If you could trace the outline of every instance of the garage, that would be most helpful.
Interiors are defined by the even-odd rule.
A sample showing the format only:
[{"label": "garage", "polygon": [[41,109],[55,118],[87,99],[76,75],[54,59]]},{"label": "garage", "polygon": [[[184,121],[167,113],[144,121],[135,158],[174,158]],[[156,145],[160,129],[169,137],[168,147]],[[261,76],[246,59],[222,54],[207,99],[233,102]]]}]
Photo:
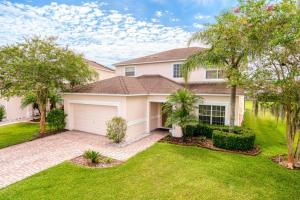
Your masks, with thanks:
[{"label": "garage", "polygon": [[113,118],[113,117],[117,115],[117,106],[97,105],[77,104],[73,104],[72,109],[73,107],[73,130],[76,130],[91,133],[102,135],[106,135],[106,122]]}]

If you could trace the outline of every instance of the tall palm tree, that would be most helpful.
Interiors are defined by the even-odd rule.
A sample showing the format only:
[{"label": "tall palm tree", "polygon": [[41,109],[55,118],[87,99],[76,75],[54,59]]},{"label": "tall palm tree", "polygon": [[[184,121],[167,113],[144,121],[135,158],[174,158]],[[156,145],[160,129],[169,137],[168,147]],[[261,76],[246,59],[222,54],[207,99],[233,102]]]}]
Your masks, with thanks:
[{"label": "tall palm tree", "polygon": [[189,76],[191,72],[199,68],[204,67],[222,68],[228,81],[228,85],[231,87],[230,108],[230,129],[233,131],[235,119],[235,112],[237,87],[241,85],[243,78],[243,73],[242,73],[247,66],[248,62],[247,57],[249,54],[249,50],[246,34],[247,29],[240,17],[240,16],[232,12],[228,12],[216,18],[216,24],[207,25],[205,30],[195,33],[190,39],[188,45],[189,45],[193,42],[200,42],[210,47],[202,51],[195,54],[188,58],[182,67],[182,72],[186,82],[188,82]]}]

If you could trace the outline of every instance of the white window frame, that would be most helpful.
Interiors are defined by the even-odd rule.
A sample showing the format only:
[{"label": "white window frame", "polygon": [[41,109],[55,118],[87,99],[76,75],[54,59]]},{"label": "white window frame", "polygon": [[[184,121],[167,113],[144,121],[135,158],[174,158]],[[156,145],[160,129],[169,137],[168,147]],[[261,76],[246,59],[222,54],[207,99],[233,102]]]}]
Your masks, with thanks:
[{"label": "white window frame", "polygon": [[[222,104],[218,104],[209,103],[205,104],[200,104],[198,110],[198,118],[200,118],[200,112],[199,114],[200,106],[210,106],[210,113],[209,118],[210,116],[210,123],[208,124],[213,125],[212,123],[213,115],[213,111],[212,107],[215,106],[223,107],[225,108],[224,113],[224,125],[228,124],[227,123],[226,115],[227,111],[227,106]],[[223,117],[221,116],[220,116],[218,117]]]},{"label": "white window frame", "polygon": [[[178,64],[173,64],[173,78],[182,78],[181,68],[182,64],[176,63]],[[175,71],[175,67],[179,67],[179,69],[176,69],[176,73]]]},{"label": "white window frame", "polygon": [[[135,77],[136,75],[136,67],[131,66],[129,67],[125,67],[125,76],[131,77]],[[134,75],[127,75],[127,69],[133,69],[133,71]]]},{"label": "white window frame", "polygon": [[[224,79],[224,77],[220,77],[219,74],[220,71],[223,71],[224,74],[224,69],[207,69],[206,71],[205,78],[208,79]],[[209,78],[207,75],[208,72],[214,72],[212,71],[216,71],[217,77],[213,78]]]}]

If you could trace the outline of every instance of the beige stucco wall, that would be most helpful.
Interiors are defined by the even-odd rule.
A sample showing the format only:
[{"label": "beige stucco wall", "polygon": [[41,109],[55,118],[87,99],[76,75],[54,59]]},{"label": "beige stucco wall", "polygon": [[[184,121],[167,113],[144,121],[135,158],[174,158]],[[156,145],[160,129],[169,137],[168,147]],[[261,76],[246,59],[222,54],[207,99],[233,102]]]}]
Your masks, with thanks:
[{"label": "beige stucco wall", "polygon": [[[74,120],[74,115],[73,110],[74,105],[78,104],[82,104],[91,105],[89,104],[98,105],[109,105],[113,106],[118,105],[117,111],[117,115],[123,117],[127,122],[127,127],[128,125],[125,141],[131,141],[142,136],[147,133],[147,122],[146,118],[147,110],[146,112],[147,106],[147,97],[145,96],[130,97],[120,96],[110,96],[88,95],[65,94],[63,95],[65,111],[67,115],[66,123],[67,122],[66,128],[72,130],[74,126],[73,122]],[[78,112],[77,115],[81,115]]]},{"label": "beige stucco wall", "polygon": [[32,108],[33,107],[29,106],[25,108],[21,108],[21,102],[22,98],[18,97],[13,97],[9,99],[1,98],[0,99],[0,105],[2,105],[5,107],[6,113],[6,117],[4,120],[12,121],[15,120],[28,118],[32,116]]},{"label": "beige stucco wall", "polygon": [[127,133],[126,140],[130,141],[139,138],[143,135],[147,133],[147,96],[129,96],[131,97],[126,97],[126,110],[127,108],[126,119],[128,128]]},{"label": "beige stucco wall", "polygon": [[116,77],[116,73],[115,72],[103,70],[95,69],[98,74],[98,81],[101,80],[102,80],[114,77],[115,75]]},{"label": "beige stucco wall", "polygon": [[[127,131],[126,141],[132,141],[141,137],[152,130],[161,126],[160,108],[160,104],[166,101],[167,95],[160,95],[138,96],[115,96],[85,95],[65,94],[64,96],[63,94],[65,111],[67,115],[67,129],[73,130],[72,129],[74,125],[73,122],[74,115],[72,106],[75,104],[85,104],[117,106],[117,115],[122,117],[126,119],[128,128]],[[230,107],[230,96],[228,95],[219,96],[207,95],[202,95],[202,104],[213,105],[220,105],[225,106],[226,111],[225,118],[225,124],[229,125]],[[236,119],[235,124],[240,125],[242,121],[242,118],[244,110],[242,107],[244,99],[243,97],[237,96],[236,115]]]},{"label": "beige stucco wall", "polygon": [[[129,67],[135,67],[135,70],[136,76],[147,75],[159,74],[172,80],[179,82],[184,82],[183,78],[174,78],[173,75],[173,65],[176,64],[181,64],[182,62],[183,61],[179,61],[177,62],[157,63],[148,64],[132,65],[127,66]],[[190,77],[189,82],[222,82],[225,80],[221,79],[206,79],[206,70],[205,68],[201,68],[191,73]],[[117,66],[116,69],[116,75],[121,76],[125,76],[125,68],[126,66]]]}]

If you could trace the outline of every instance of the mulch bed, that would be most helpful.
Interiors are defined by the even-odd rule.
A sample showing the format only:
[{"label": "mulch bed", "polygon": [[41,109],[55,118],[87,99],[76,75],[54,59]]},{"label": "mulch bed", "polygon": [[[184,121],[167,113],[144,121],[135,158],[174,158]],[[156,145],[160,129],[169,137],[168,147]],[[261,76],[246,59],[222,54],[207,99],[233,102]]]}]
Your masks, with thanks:
[{"label": "mulch bed", "polygon": [[110,163],[104,161],[109,157],[101,156],[100,163],[93,163],[82,155],[80,156],[75,158],[71,160],[70,161],[75,164],[86,167],[91,168],[108,168],[113,167],[122,163],[121,161],[113,159],[112,158]]},{"label": "mulch bed", "polygon": [[[287,155],[285,154],[280,154],[282,155],[277,155],[270,158],[274,163],[279,164],[279,165],[288,169],[292,169],[288,167],[287,162]],[[297,166],[293,166],[295,167],[291,170],[300,170],[300,163],[298,163]]]},{"label": "mulch bed", "polygon": [[34,139],[43,138],[49,136],[54,135],[68,131],[67,129],[62,129],[64,130],[53,131],[49,131],[42,135],[38,134]]},{"label": "mulch bed", "polygon": [[255,156],[261,153],[261,149],[257,146],[256,145],[253,149],[246,151],[232,150],[228,150],[220,148],[213,146],[213,143],[211,139],[208,139],[204,137],[194,137],[190,138],[185,141],[184,142],[182,138],[177,138],[169,136],[166,137],[160,140],[160,142],[170,143],[173,144],[187,146],[195,146],[204,148],[212,150],[217,151],[232,153],[246,155]]},{"label": "mulch bed", "polygon": [[31,120],[29,121],[31,122],[40,122],[40,118],[35,118]]}]

